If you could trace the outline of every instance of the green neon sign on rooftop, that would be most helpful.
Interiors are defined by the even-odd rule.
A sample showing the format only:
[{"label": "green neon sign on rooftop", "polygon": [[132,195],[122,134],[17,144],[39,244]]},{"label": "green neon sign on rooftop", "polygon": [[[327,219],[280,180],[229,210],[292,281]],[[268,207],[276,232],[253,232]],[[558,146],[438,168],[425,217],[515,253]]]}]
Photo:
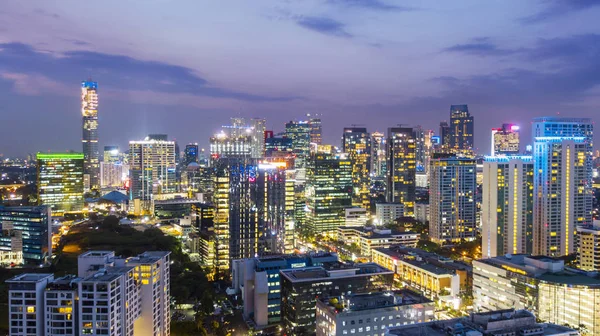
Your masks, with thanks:
[{"label": "green neon sign on rooftop", "polygon": [[36,157],[38,158],[36,159],[84,159],[84,154],[82,153],[37,153]]}]

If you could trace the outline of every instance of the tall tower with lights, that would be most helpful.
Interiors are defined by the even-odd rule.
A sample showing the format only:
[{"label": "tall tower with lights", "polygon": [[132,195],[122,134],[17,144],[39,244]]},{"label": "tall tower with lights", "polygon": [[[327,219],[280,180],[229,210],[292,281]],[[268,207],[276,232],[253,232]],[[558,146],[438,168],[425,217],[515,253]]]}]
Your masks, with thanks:
[{"label": "tall tower with lights", "polygon": [[84,159],[84,189],[88,190],[99,187],[99,161],[98,138],[97,127],[98,129],[98,97],[97,92],[98,84],[90,79],[81,83],[81,101],[82,123],[83,132],[82,136],[82,140]]}]

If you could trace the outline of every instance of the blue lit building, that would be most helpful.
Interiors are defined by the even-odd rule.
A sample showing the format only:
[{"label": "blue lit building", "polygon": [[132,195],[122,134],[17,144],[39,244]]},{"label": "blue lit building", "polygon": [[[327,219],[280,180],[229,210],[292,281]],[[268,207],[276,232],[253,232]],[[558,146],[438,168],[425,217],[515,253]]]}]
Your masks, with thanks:
[{"label": "blue lit building", "polygon": [[292,153],[293,149],[293,142],[291,138],[279,137],[273,137],[265,139],[265,157],[271,157],[275,155],[273,154],[277,152],[288,153]]},{"label": "blue lit building", "polygon": [[199,156],[199,149],[198,144],[194,143],[195,144],[190,144],[186,145],[185,149],[184,166],[185,167],[186,167],[191,163],[198,163]]},{"label": "blue lit building", "polygon": [[301,255],[293,254],[234,260],[232,268],[233,288],[241,292],[244,303],[243,317],[253,319],[258,329],[263,329],[269,326],[278,325],[281,321],[281,291],[280,270],[322,266],[326,263],[338,262],[338,256],[333,253],[323,253],[319,254],[305,254]]},{"label": "blue lit building", "polygon": [[50,208],[47,206],[26,206],[6,207],[0,206],[0,223],[2,227],[0,234],[0,264],[21,263],[32,263],[39,264],[45,262],[52,254],[51,233],[51,219]]}]

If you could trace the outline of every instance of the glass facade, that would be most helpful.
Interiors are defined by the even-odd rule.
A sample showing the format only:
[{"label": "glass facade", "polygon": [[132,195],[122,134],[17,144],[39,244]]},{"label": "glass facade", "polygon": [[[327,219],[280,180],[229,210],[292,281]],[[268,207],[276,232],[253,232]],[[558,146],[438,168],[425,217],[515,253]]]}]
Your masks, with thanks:
[{"label": "glass facade", "polygon": [[97,188],[99,185],[99,160],[98,137],[97,129],[98,127],[98,93],[97,95],[98,86],[97,82],[89,80],[81,82],[81,108],[83,121],[83,134],[82,139],[84,159],[84,172],[89,178],[89,188]]},{"label": "glass facade", "polygon": [[25,207],[4,207],[0,206],[0,222],[2,229],[0,233],[0,255],[16,253],[22,253],[23,261],[38,264],[45,261],[52,255],[52,247],[50,242],[51,228],[51,219],[50,212],[47,206]]},{"label": "glass facade", "polygon": [[82,211],[84,203],[83,197],[84,189],[83,175],[84,173],[84,154],[80,153],[37,153],[37,166],[38,204],[50,206],[53,213],[60,213],[72,211]]},{"label": "glass facade", "polygon": [[390,203],[402,203],[404,206],[404,212],[405,216],[413,216],[414,212],[416,181],[416,143],[413,128],[407,128],[395,127],[388,129],[387,150],[388,159],[387,166],[387,193],[386,200]]},{"label": "glass facade", "polygon": [[370,184],[371,162],[371,137],[365,128],[344,128],[342,139],[342,146],[344,153],[347,153],[352,165],[352,182],[353,186],[352,205],[366,209],[370,209]]},{"label": "glass facade", "polygon": [[456,153],[460,153],[472,156],[474,147],[474,118],[470,115],[467,105],[451,105],[450,112],[450,116],[449,149]]}]

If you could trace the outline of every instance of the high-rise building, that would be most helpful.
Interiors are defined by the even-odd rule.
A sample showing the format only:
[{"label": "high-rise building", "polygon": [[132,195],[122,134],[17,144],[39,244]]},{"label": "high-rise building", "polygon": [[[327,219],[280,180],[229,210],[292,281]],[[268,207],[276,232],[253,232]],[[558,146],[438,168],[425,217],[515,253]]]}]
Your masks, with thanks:
[{"label": "high-rise building", "polygon": [[52,247],[51,238],[52,234],[51,223],[52,222],[50,210],[48,206],[36,206],[32,207],[28,206],[6,207],[0,206],[0,223],[1,227],[0,238],[0,262],[5,265],[13,263],[18,264],[25,263],[35,263],[36,265],[44,263],[50,259],[52,255]]},{"label": "high-rise building", "polygon": [[83,121],[82,122],[83,134],[82,139],[84,159],[84,169],[86,185],[84,186],[87,190],[99,187],[99,161],[98,134],[97,130],[98,126],[98,96],[97,92],[98,88],[97,82],[89,80],[81,83],[82,92],[81,93],[81,109]]},{"label": "high-rise building", "polygon": [[374,177],[384,178],[386,175],[386,166],[387,162],[386,149],[386,139],[384,134],[379,132],[375,132],[370,135],[372,136],[371,145],[372,152],[371,153],[371,160],[372,164],[371,171],[371,175]]},{"label": "high-rise building", "polygon": [[449,157],[442,158],[433,156],[430,163],[430,216],[429,233],[431,240],[439,244],[474,240],[476,236],[477,214],[476,195],[477,191],[476,174],[476,161],[472,159]]},{"label": "high-rise building", "polygon": [[186,145],[185,149],[184,166],[186,167],[191,163],[198,163],[199,149],[199,147],[197,143],[191,143],[187,145]]},{"label": "high-rise building", "polygon": [[62,335],[71,336],[76,336],[80,335],[79,330],[79,319],[77,319],[79,298],[78,291],[78,283],[82,279],[72,275],[68,275],[54,280],[47,284],[44,293],[44,307],[46,316],[45,331],[46,336]]},{"label": "high-rise building", "polygon": [[111,163],[120,162],[121,160],[121,154],[118,146],[104,146],[103,158],[103,162],[107,163]]},{"label": "high-rise building", "polygon": [[145,140],[137,141],[130,141],[129,146],[130,150],[129,154],[131,186],[131,195],[132,199],[150,200],[156,194],[170,193],[175,192],[177,187],[176,178],[175,141],[162,140],[167,136],[153,139],[148,136]]},{"label": "high-rise building", "polygon": [[129,165],[118,162],[100,162],[100,188],[111,188],[123,187],[129,176]]},{"label": "high-rise building", "polygon": [[79,211],[83,209],[84,202],[83,198],[84,190],[84,154],[80,153],[37,153],[37,173],[38,205],[46,205],[50,207],[53,213],[62,213],[72,211]]},{"label": "high-rise building", "polygon": [[[135,279],[141,286],[139,294],[140,298],[140,311],[139,316],[134,323],[134,332],[130,335],[135,336],[151,335],[162,336],[170,336],[170,330],[171,317],[170,308],[171,303],[170,286],[170,252],[166,251],[148,251],[134,257],[123,259],[115,259],[115,265],[118,266],[134,267],[132,276],[128,276],[127,280],[131,280]],[[128,284],[128,288],[131,288],[132,284]]]},{"label": "high-rise building", "polygon": [[323,154],[314,154],[311,160],[307,172],[306,199],[306,224],[308,231],[314,234],[336,231],[338,226],[344,225],[345,220],[344,209],[352,206],[352,165],[349,159],[334,157]]},{"label": "high-rise building", "polygon": [[295,166],[297,169],[301,168],[305,168],[308,160],[310,151],[311,135],[311,131],[312,129],[310,123],[306,121],[291,121],[285,124],[285,136],[292,140],[292,150],[296,157]]},{"label": "high-rise building", "polygon": [[242,156],[251,157],[252,153],[252,136],[245,134],[233,134],[229,135],[223,131],[210,138],[210,150],[211,158],[213,163],[220,158],[224,158],[233,156],[237,157]]},{"label": "high-rise building", "polygon": [[263,158],[265,155],[265,138],[266,124],[266,120],[261,118],[253,118],[251,121],[252,146],[251,147],[252,154],[251,154],[253,158]]},{"label": "high-rise building", "polygon": [[213,201],[215,205],[214,229],[217,245],[217,271],[221,274],[228,273],[230,269],[230,263],[232,259],[239,259],[253,257],[258,253],[259,238],[258,219],[258,209],[256,205],[256,196],[257,163],[255,159],[244,157],[219,158],[215,163],[214,188]]},{"label": "high-rise building", "polygon": [[281,288],[281,308],[283,329],[285,334],[302,336],[307,335],[314,335],[316,331],[315,320],[317,297],[367,293],[391,289],[393,278],[393,272],[374,263],[366,263],[350,265],[335,263],[325,265],[321,267],[311,267],[296,269],[280,270]]},{"label": "high-rise building", "polygon": [[428,162],[429,156],[429,147],[427,142],[429,135],[430,131],[425,130],[422,126],[417,126],[413,128],[415,143],[415,155],[417,171],[425,171],[425,167]]},{"label": "high-rise building", "polygon": [[401,203],[375,203],[376,211],[376,224],[384,226],[384,225],[393,224],[395,221],[397,219],[404,216],[404,205]]},{"label": "high-rise building", "polygon": [[266,139],[265,140],[265,157],[270,157],[274,156],[279,155],[278,153],[284,153],[282,155],[292,154],[293,148],[292,139],[283,137],[271,137]]},{"label": "high-rise building", "polygon": [[575,252],[575,239],[574,235],[577,226],[586,226],[592,224],[593,195],[591,187],[592,175],[592,152],[593,124],[589,118],[580,118],[542,117],[533,119],[534,153],[534,208],[534,254],[554,256],[566,255]]},{"label": "high-rise building", "polygon": [[387,148],[386,153],[388,158],[387,165],[387,195],[386,200],[390,203],[402,203],[404,206],[404,214],[407,216],[413,216],[414,212],[416,176],[416,141],[415,143],[413,128],[401,127],[392,127],[388,129]]},{"label": "high-rise building", "polygon": [[491,156],[502,155],[517,155],[520,149],[519,144],[519,132],[520,128],[518,125],[510,124],[503,124],[501,128],[493,128],[491,133],[492,135],[492,141]]},{"label": "high-rise building", "polygon": [[352,182],[353,186],[352,205],[369,209],[370,207],[370,193],[371,145],[371,137],[366,128],[354,127],[349,128],[344,128],[342,139],[342,146],[344,153],[348,154],[352,167]]},{"label": "high-rise building", "polygon": [[10,312],[8,321],[9,325],[9,335],[14,336],[45,336],[46,315],[44,308],[44,291],[48,283],[54,280],[54,275],[45,273],[25,273],[6,280],[8,291],[8,311]]},{"label": "high-rise building", "polygon": [[439,127],[439,138],[440,142],[439,144],[442,148],[446,149],[450,148],[451,136],[451,130],[450,126],[447,121],[441,121]]},{"label": "high-rise building", "polygon": [[470,115],[467,105],[451,105],[450,110],[450,125],[449,144],[449,148],[456,153],[473,154],[474,148],[474,118]]},{"label": "high-rise building", "polygon": [[483,165],[482,231],[482,254],[485,259],[501,255],[523,253],[531,254],[533,250],[533,185],[534,165],[532,156],[499,156],[495,157],[486,157]]},{"label": "high-rise building", "polygon": [[595,220],[594,225],[588,226],[581,226],[577,227],[577,265],[579,269],[596,272],[600,271],[600,221]]},{"label": "high-rise building", "polygon": [[308,119],[309,118],[308,122],[310,127],[310,143],[313,143],[319,145],[322,143],[322,128],[321,119],[317,117],[319,116],[317,115],[313,115],[315,116],[311,118],[311,114],[307,114]]}]

